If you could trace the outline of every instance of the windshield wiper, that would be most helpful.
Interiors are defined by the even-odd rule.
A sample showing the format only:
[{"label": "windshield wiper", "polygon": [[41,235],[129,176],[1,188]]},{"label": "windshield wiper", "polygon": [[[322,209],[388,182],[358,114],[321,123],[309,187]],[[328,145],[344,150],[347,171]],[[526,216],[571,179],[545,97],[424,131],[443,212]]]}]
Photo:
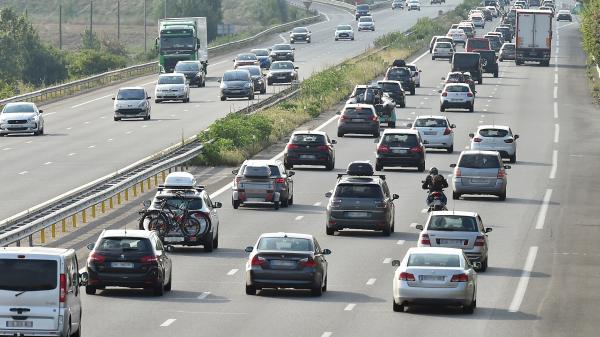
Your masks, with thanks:
[{"label": "windshield wiper", "polygon": [[26,292],[28,292],[28,290],[23,290],[15,294],[15,297],[17,297],[21,295]]}]

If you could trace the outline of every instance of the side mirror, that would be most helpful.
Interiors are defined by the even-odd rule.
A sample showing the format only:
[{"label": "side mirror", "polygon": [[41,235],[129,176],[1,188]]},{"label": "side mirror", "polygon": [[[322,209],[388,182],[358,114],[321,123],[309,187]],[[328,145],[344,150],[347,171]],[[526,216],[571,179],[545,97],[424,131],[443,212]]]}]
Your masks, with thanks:
[{"label": "side mirror", "polygon": [[287,175],[290,176],[290,177],[295,175],[295,172],[293,171],[288,171]]},{"label": "side mirror", "polygon": [[504,165],[504,168],[507,169],[511,169],[511,166],[509,165]]},{"label": "side mirror", "polygon": [[341,115],[341,111],[337,111],[336,114],[337,115]]},{"label": "side mirror", "polygon": [[423,225],[418,224],[418,225],[415,226],[415,228],[419,230],[423,230],[424,229]]},{"label": "side mirror", "polygon": [[38,110],[39,113],[43,113],[43,110]]},{"label": "side mirror", "polygon": [[441,80],[444,81],[447,79],[445,77],[441,77]]},{"label": "side mirror", "polygon": [[327,249],[323,249],[322,252],[323,255],[330,255],[332,253],[331,250]]},{"label": "side mirror", "polygon": [[455,124],[451,124],[450,127],[451,128],[453,129],[457,127],[456,126]]},{"label": "side mirror", "polygon": [[87,272],[83,272],[79,274],[79,286],[87,286],[88,284],[89,279],[89,275]]},{"label": "side mirror", "polygon": [[411,123],[409,123],[405,126],[407,126],[407,128],[412,128],[413,124]]},{"label": "side mirror", "polygon": [[401,262],[400,264],[400,260],[393,260],[391,263],[392,266],[396,267],[400,266]]},{"label": "side mirror", "polygon": [[325,197],[330,198],[332,195],[332,193],[333,192],[329,191],[325,193]]},{"label": "side mirror", "polygon": [[147,208],[150,207],[151,203],[151,201],[149,200],[145,200],[142,204],[143,206]]},{"label": "side mirror", "polygon": [[234,169],[233,171],[232,169],[232,174],[237,175],[239,171],[239,169]]},{"label": "side mirror", "polygon": [[146,99],[150,100],[152,97],[151,96],[147,96]]},{"label": "side mirror", "polygon": [[333,139],[332,141],[331,139],[331,144],[337,144],[337,140]]},{"label": "side mirror", "polygon": [[220,202],[214,202],[213,205],[213,207],[219,209],[217,208],[222,208],[222,203]]},{"label": "side mirror", "polygon": [[165,247],[165,251],[170,253],[175,251],[175,247],[172,245],[168,245]]},{"label": "side mirror", "polygon": [[485,233],[493,232],[491,231],[494,229],[490,228],[485,228]]},{"label": "side mirror", "polygon": [[515,135],[513,136],[514,140],[519,139],[519,135]]},{"label": "side mirror", "polygon": [[438,93],[442,93],[442,90],[438,90]]},{"label": "side mirror", "polygon": [[95,243],[90,243],[86,245],[86,246],[88,250],[93,250],[93,249],[95,245]]},{"label": "side mirror", "polygon": [[450,164],[451,169],[452,168],[454,168],[458,165],[456,164]]},{"label": "side mirror", "polygon": [[399,199],[399,195],[397,194],[393,194],[392,197],[393,200]]},{"label": "side mirror", "polygon": [[252,246],[248,246],[245,248],[245,252],[247,253],[251,253],[254,249]]},{"label": "side mirror", "polygon": [[469,133],[469,138],[474,138],[474,133]]},{"label": "side mirror", "polygon": [[296,66],[296,67],[293,68],[296,70],[298,70],[300,68]]},{"label": "side mirror", "polygon": [[112,96],[112,100],[115,100],[117,98],[113,97]]}]

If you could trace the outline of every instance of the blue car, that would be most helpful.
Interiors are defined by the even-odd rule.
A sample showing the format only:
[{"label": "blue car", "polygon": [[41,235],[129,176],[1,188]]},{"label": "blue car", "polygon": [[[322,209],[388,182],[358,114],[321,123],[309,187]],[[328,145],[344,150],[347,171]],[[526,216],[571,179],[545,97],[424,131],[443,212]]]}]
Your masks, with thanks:
[{"label": "blue car", "polygon": [[252,49],[250,53],[254,53],[257,57],[259,61],[260,68],[265,69],[269,69],[271,65],[271,61],[269,55],[269,50],[267,49]]}]

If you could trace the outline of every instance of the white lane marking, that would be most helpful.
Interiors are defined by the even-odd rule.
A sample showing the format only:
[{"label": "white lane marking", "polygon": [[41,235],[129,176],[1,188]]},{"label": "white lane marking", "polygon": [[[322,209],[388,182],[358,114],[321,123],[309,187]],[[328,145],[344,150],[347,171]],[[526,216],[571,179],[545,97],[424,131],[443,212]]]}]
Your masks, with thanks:
[{"label": "white lane marking", "polygon": [[559,41],[557,38],[556,43],[557,48],[559,45]]},{"label": "white lane marking", "polygon": [[554,99],[557,99],[558,95],[558,88],[559,87],[555,86],[554,87],[553,95]]},{"label": "white lane marking", "polygon": [[107,95],[94,99],[78,104],[71,107],[72,109],[77,108],[84,105],[97,101],[102,99],[107,98],[112,96],[112,94],[108,94],[110,95]]},{"label": "white lane marking", "polygon": [[411,111],[411,115],[415,115],[417,113],[413,111],[412,113]]},{"label": "white lane marking", "polygon": [[6,148],[4,148],[3,151],[7,151],[13,149],[9,147]]},{"label": "white lane marking", "polygon": [[285,36],[284,38],[282,34],[279,34],[279,36],[285,44],[287,41],[285,38]]},{"label": "white lane marking", "polygon": [[558,84],[558,74],[555,74],[554,77],[554,84]]},{"label": "white lane marking", "polygon": [[83,123],[87,125],[91,123],[89,121],[85,121],[87,122],[85,122]]},{"label": "white lane marking", "polygon": [[535,260],[537,254],[538,248],[537,246],[532,246],[529,250],[526,260],[525,265],[523,270],[513,298],[508,310],[510,312],[517,312],[524,298]]},{"label": "white lane marking", "polygon": [[130,134],[134,131],[128,131],[126,132],[124,133],[126,134]]},{"label": "white lane marking", "polygon": [[143,125],[140,127],[144,128],[147,128],[147,125]]},{"label": "white lane marking", "polygon": [[552,166],[551,171],[549,177],[550,179],[554,179],[556,175],[557,169],[558,150],[553,150],[552,162]]},{"label": "white lane marking", "polygon": [[485,118],[485,115],[483,114],[482,113],[481,118]]},{"label": "white lane marking", "polygon": [[226,274],[229,276],[231,276],[237,273],[239,269],[232,269]]},{"label": "white lane marking", "polygon": [[72,127],[68,127],[65,129],[70,130],[72,129]]},{"label": "white lane marking", "polygon": [[384,258],[383,262],[384,264],[388,264],[392,262],[390,261],[393,259],[389,258]]},{"label": "white lane marking", "polygon": [[415,222],[411,223],[410,226],[412,228],[417,228],[415,227],[419,224]]},{"label": "white lane marking", "polygon": [[44,116],[47,116],[52,115],[58,113],[56,112],[47,112],[49,113],[44,113]]},{"label": "white lane marking", "polygon": [[[329,16],[325,13],[321,13],[326,19],[326,21],[330,21],[330,20]],[[330,335],[332,334],[330,333],[329,333]]]},{"label": "white lane marking", "polygon": [[556,102],[554,102],[554,118],[557,119],[558,119],[558,103]]},{"label": "white lane marking", "polygon": [[425,100],[426,100],[430,99],[427,97],[422,98]]},{"label": "white lane marking", "polygon": [[428,209],[427,208],[423,208],[421,211],[421,213],[427,213]]},{"label": "white lane marking", "polygon": [[[141,85],[142,86],[150,85],[151,84],[155,84],[156,82],[156,80],[153,81],[149,82],[148,82]],[[214,67],[214,64],[213,65]]]},{"label": "white lane marking", "polygon": [[487,109],[483,109],[484,112],[487,112],[489,110]]},{"label": "white lane marking", "polygon": [[331,337],[333,333],[331,332],[325,332],[320,336],[323,337]]},{"label": "white lane marking", "polygon": [[351,303],[347,305],[344,309],[346,311],[351,311],[355,308],[356,304],[355,303]]},{"label": "white lane marking", "polygon": [[416,63],[422,58],[429,54],[429,52],[425,52],[419,56],[410,63]]},{"label": "white lane marking", "polygon": [[320,206],[321,206],[321,202],[317,202],[312,205],[317,207]]},{"label": "white lane marking", "polygon": [[107,117],[105,116],[101,116],[100,119],[105,119]]},{"label": "white lane marking", "polygon": [[29,140],[31,141],[24,142],[27,144],[31,144],[33,141]]},{"label": "white lane marking", "polygon": [[492,100],[487,100],[488,103],[492,102],[490,101]]},{"label": "white lane marking", "polygon": [[298,221],[303,219],[305,217],[301,215],[294,218],[296,219],[294,220]]},{"label": "white lane marking", "polygon": [[110,142],[114,140],[113,139],[111,138],[106,141]]},{"label": "white lane marking", "polygon": [[182,110],[185,112],[189,112],[189,110],[187,109]]},{"label": "white lane marking", "polygon": [[544,196],[538,215],[536,223],[536,229],[543,229],[549,205],[551,198],[552,193],[552,189],[547,189]]},{"label": "white lane marking", "polygon": [[24,175],[28,173],[28,171],[24,171],[17,173],[20,175]]},{"label": "white lane marking", "polygon": [[89,148],[92,149],[90,148],[95,148],[95,145],[91,145],[87,147]]},{"label": "white lane marking", "polygon": [[555,124],[554,141],[554,143],[558,143],[559,142],[559,138],[560,128],[559,124]]},{"label": "white lane marking", "polygon": [[72,156],[76,155],[76,153],[69,153],[68,156]]},{"label": "white lane marking", "polygon": [[202,300],[208,297],[211,293],[209,292],[202,292],[197,298],[198,300]]},{"label": "white lane marking", "polygon": [[405,242],[405,240],[398,240],[396,244],[399,245],[403,245]]},{"label": "white lane marking", "polygon": [[556,63],[554,70],[557,74],[558,71],[558,67]]},{"label": "white lane marking", "polygon": [[[558,46],[556,49],[556,54],[558,54],[560,49]],[[556,57],[557,59],[557,56]]]},{"label": "white lane marking", "polygon": [[470,147],[471,146],[467,145],[466,144],[465,149],[469,149]]},{"label": "white lane marking", "polygon": [[169,326],[177,320],[175,319],[168,319],[159,326],[163,327],[167,327]]},{"label": "white lane marking", "polygon": [[479,122],[481,125],[484,121],[483,120],[479,120]]},{"label": "white lane marking", "polygon": [[370,278],[366,283],[366,285],[373,285],[376,281],[376,279],[374,278]]},{"label": "white lane marking", "polygon": [[50,161],[43,164],[44,165],[49,165],[53,163]]}]

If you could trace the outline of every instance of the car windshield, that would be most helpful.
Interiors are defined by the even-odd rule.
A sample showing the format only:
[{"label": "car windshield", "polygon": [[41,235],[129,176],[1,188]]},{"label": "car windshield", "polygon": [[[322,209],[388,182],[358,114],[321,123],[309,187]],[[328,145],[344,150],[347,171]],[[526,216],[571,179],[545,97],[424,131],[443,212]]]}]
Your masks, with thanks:
[{"label": "car windshield", "polygon": [[450,85],[445,88],[446,93],[447,92],[469,92],[470,90],[471,89],[467,86],[457,85]]},{"label": "car windshield", "polygon": [[494,51],[479,51],[478,53],[480,54],[482,58],[488,61],[495,61],[496,55]]},{"label": "car windshield", "polygon": [[347,31],[352,30],[352,27],[348,25],[338,25],[336,29],[340,31]]},{"label": "car windshield", "polygon": [[407,267],[460,267],[460,256],[453,254],[434,254],[418,253],[414,253],[409,256]]},{"label": "car windshield", "polygon": [[510,51],[515,50],[515,45],[513,44],[504,44],[502,47],[503,50],[508,50]]},{"label": "car windshield", "polygon": [[117,96],[117,100],[142,100],[146,97],[143,89],[121,89],[120,91],[119,89]]},{"label": "car windshield", "polygon": [[451,231],[474,232],[478,232],[478,227],[475,218],[471,216],[442,215],[441,215],[435,215],[437,216],[432,216],[428,224],[427,229],[429,231]]},{"label": "car windshield", "polygon": [[258,250],[292,251],[299,251],[306,252],[313,251],[313,246],[311,240],[302,238],[278,237],[264,237],[259,240],[257,247]]},{"label": "car windshield", "polygon": [[447,123],[445,119],[435,118],[420,118],[415,121],[414,127],[447,127]]},{"label": "car windshield", "polygon": [[269,54],[268,50],[264,49],[255,49],[251,50],[251,52],[258,56],[268,56]]},{"label": "car windshield", "polygon": [[496,155],[478,154],[468,154],[462,156],[458,165],[459,167],[463,168],[484,169],[493,168],[497,169],[500,168],[500,163]]},{"label": "car windshield", "polygon": [[17,259],[3,259],[0,259],[0,289],[12,291],[42,291],[55,289],[57,285],[58,262],[54,260]]},{"label": "car windshield", "polygon": [[166,75],[168,76],[159,76],[158,83],[159,84],[185,84],[185,77],[181,76],[170,76]]},{"label": "car windshield", "polygon": [[387,78],[394,77],[392,78],[410,77],[411,75],[411,71],[407,68],[393,68],[389,70],[387,76],[389,77]]},{"label": "car windshield", "polygon": [[371,116],[373,115],[373,111],[369,108],[351,107],[346,107],[344,110],[343,114],[344,116],[355,117],[359,117]]},{"label": "car windshield", "polygon": [[148,252],[152,250],[152,248],[149,239],[145,238],[121,237],[107,237],[102,239],[96,246],[94,250],[98,251],[109,252],[116,252],[133,251]]},{"label": "car windshield", "polygon": [[318,145],[325,144],[326,140],[324,135],[316,134],[294,134],[291,141],[292,144],[301,145]]},{"label": "car windshield", "polygon": [[247,70],[250,74],[252,76],[261,76],[262,72],[260,68],[258,67],[242,67],[241,69]]},{"label": "car windshield", "polygon": [[382,82],[378,82],[379,86],[380,85],[384,92],[394,92],[394,93],[402,91],[401,90],[401,85],[398,83]]},{"label": "car windshield", "polygon": [[2,112],[5,113],[14,113],[31,112],[35,112],[35,110],[32,104],[7,104],[4,108]]},{"label": "car windshield", "polygon": [[245,71],[233,71],[225,72],[223,76],[223,81],[249,81],[249,77],[250,75],[248,71],[244,70]]},{"label": "car windshield", "polygon": [[381,199],[383,196],[380,186],[375,184],[339,184],[336,189],[335,194],[335,198],[360,198]]},{"label": "car windshield", "polygon": [[479,129],[479,134],[484,137],[505,137],[509,134],[508,130],[502,129],[481,129],[480,131]]},{"label": "car windshield", "polygon": [[471,49],[489,49],[489,41],[486,39],[470,39],[466,41],[468,45]]},{"label": "car windshield", "polygon": [[356,10],[361,11],[368,11],[369,9],[369,5],[357,5],[356,8]]},{"label": "car windshield", "polygon": [[291,50],[291,46],[290,45],[280,44],[279,45],[275,45],[273,48],[273,50]]},{"label": "car windshield", "polygon": [[359,20],[359,22],[371,22],[374,20],[370,17],[361,17]]},{"label": "car windshield", "polygon": [[255,54],[241,54],[237,56],[237,60],[255,60],[257,59]]},{"label": "car windshield", "polygon": [[175,67],[175,71],[199,71],[199,68],[198,63],[192,62],[186,62],[184,63],[177,63],[177,65]]},{"label": "car windshield", "polygon": [[448,49],[452,48],[452,44],[448,42],[438,42],[437,44],[436,42],[435,48],[448,48]]},{"label": "car windshield", "polygon": [[308,33],[308,29],[303,27],[297,27],[292,30],[293,33]]},{"label": "car windshield", "polygon": [[273,70],[287,69],[291,70],[295,68],[294,67],[293,63],[289,62],[276,62],[272,64],[270,69]]},{"label": "car windshield", "polygon": [[413,147],[418,146],[417,136],[413,134],[386,134],[382,140],[382,144],[386,145],[390,147],[400,147],[409,148]]}]

